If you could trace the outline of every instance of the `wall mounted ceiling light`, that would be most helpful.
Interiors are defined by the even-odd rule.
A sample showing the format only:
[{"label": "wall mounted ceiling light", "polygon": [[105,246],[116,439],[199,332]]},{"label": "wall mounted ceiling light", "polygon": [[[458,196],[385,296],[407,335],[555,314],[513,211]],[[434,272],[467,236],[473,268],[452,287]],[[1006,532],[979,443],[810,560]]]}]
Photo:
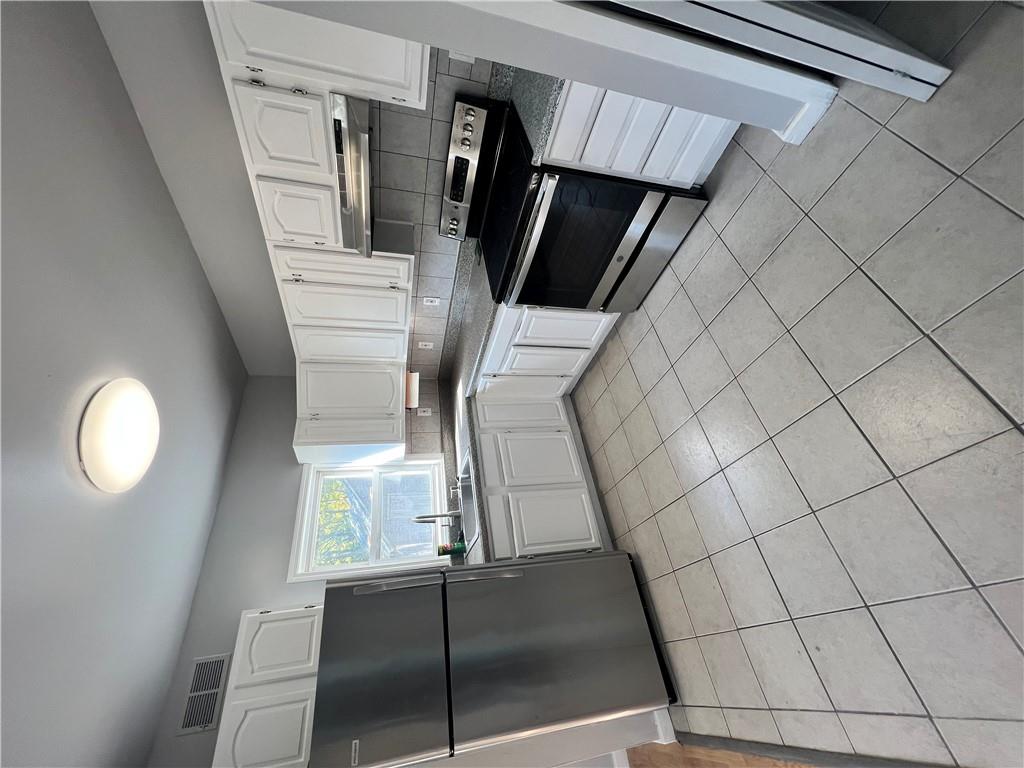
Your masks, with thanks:
[{"label": "wall mounted ceiling light", "polygon": [[118,378],[104,385],[90,400],[83,415],[79,432],[79,450],[81,466],[92,483],[101,490],[110,493],[120,493],[135,486],[146,473],[154,457],[159,439],[159,415],[154,401],[149,391],[140,381],[130,378]]}]

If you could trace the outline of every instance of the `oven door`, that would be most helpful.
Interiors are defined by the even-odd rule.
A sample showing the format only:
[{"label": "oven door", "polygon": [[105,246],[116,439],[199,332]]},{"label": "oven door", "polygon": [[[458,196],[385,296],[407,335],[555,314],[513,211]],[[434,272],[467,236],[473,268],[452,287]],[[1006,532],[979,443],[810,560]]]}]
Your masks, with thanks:
[{"label": "oven door", "polygon": [[572,174],[543,173],[519,255],[518,270],[509,299],[511,304],[594,310],[602,309],[629,263],[632,255],[658,213],[666,197],[664,192],[603,178]]}]

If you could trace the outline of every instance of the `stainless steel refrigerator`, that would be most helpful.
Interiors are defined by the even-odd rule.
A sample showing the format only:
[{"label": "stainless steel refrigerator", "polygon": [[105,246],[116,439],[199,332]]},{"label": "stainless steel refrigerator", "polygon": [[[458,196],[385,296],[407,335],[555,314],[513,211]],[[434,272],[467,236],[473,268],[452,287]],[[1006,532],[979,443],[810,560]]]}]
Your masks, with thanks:
[{"label": "stainless steel refrigerator", "polygon": [[614,552],[439,570],[435,573],[328,587],[325,600],[310,766],[392,766],[443,757],[519,737],[666,706],[669,695],[627,554]]}]

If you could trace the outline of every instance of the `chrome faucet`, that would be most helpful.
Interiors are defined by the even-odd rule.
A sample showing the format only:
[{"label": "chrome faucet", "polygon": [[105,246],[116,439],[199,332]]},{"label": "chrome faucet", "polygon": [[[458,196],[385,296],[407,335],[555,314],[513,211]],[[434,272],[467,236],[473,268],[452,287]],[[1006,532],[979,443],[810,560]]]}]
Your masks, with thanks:
[{"label": "chrome faucet", "polygon": [[450,519],[461,518],[461,512],[447,512],[449,513],[430,515],[423,515],[415,516],[412,520],[417,523],[431,523],[435,520],[440,519]]}]

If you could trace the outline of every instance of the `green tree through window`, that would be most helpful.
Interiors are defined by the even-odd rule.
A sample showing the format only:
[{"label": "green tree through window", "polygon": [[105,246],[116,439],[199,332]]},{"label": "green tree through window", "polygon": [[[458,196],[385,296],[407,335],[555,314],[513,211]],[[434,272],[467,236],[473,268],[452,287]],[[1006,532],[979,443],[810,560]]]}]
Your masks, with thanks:
[{"label": "green tree through window", "polygon": [[371,525],[371,476],[361,477],[325,477],[322,482],[318,517],[317,538],[314,559],[317,567],[333,567],[368,562],[370,557]]}]

